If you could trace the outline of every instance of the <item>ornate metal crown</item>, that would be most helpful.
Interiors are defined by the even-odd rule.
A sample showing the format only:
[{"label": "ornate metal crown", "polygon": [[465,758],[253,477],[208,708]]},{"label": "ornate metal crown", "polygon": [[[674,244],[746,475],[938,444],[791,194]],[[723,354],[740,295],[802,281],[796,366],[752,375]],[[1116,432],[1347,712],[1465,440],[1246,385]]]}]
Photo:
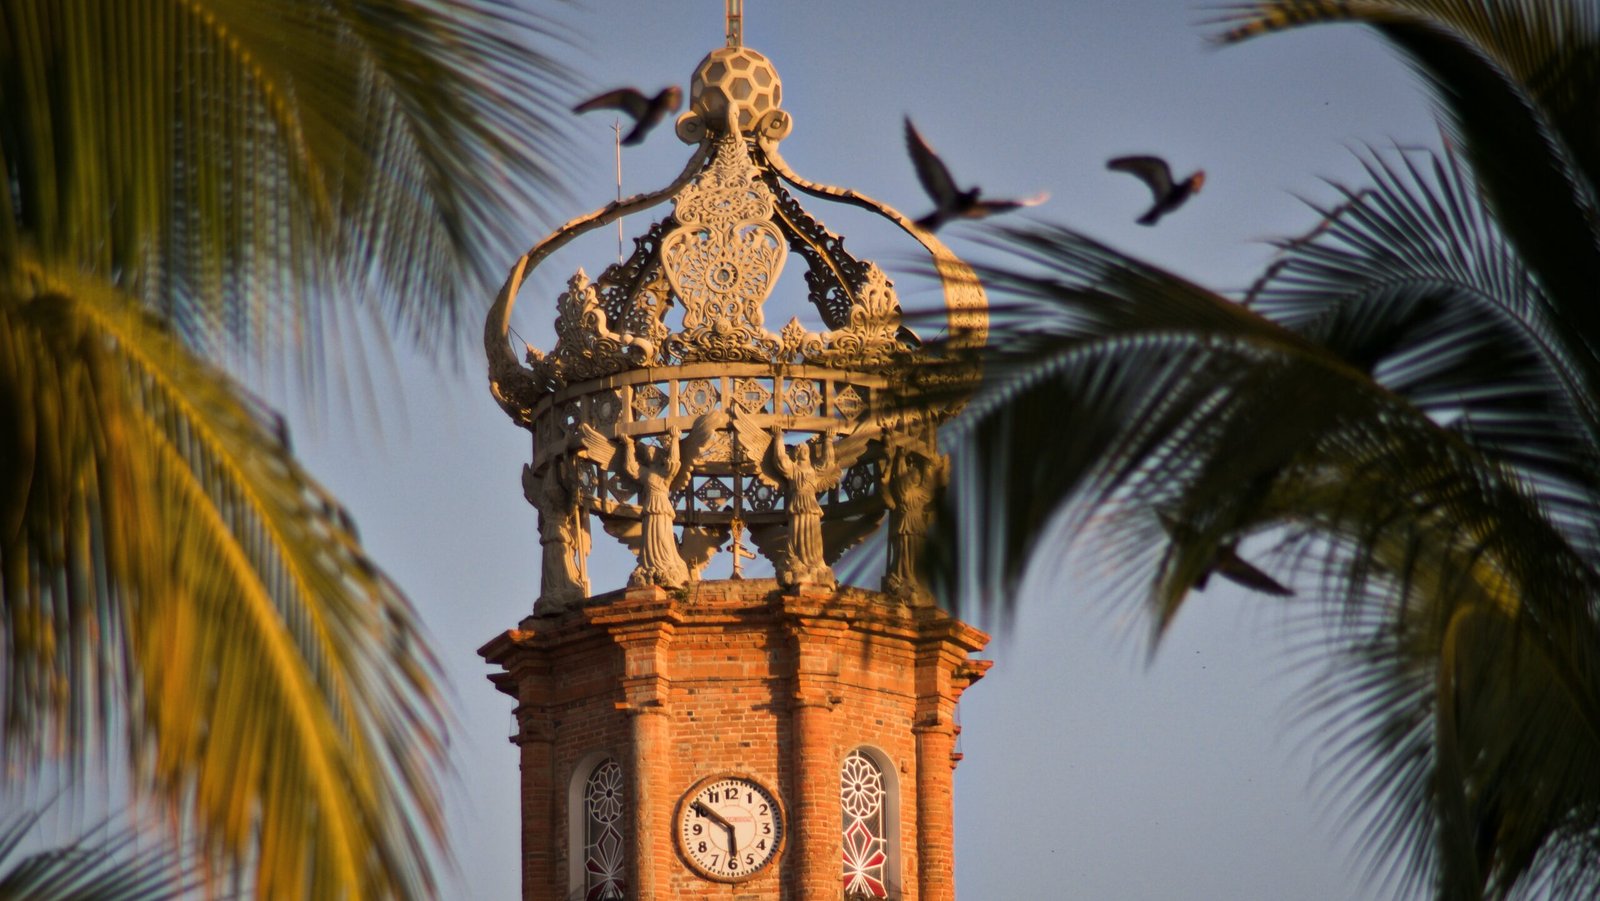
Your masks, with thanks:
[{"label": "ornate metal crown", "polygon": [[[912,557],[945,467],[934,436],[940,413],[892,411],[885,402],[920,353],[915,336],[904,327],[893,284],[878,266],[848,254],[843,241],[800,206],[793,191],[874,211],[909,233],[929,251],[944,285],[950,331],[967,342],[982,342],[986,320],[984,295],[970,268],[906,216],[858,193],[808,182],[790,170],[777,150],[793,123],[781,106],[781,83],[767,58],[745,47],[727,47],[708,54],[693,74],[690,109],[676,122],[679,138],[698,148],[680,175],[664,189],[606,205],[557,229],[516,262],[484,328],[492,394],[515,422],[533,432],[534,453],[522,476],[527,499],[539,509],[543,566],[539,610],[553,612],[587,597],[590,516],[639,555],[629,584],[679,587],[696,578],[726,545],[739,578],[746,532],[785,585],[835,583],[832,562],[891,518],[886,592],[917,597]],[[633,255],[591,279],[579,268],[557,300],[556,345],[547,353],[529,346],[520,362],[508,343],[510,309],[527,274],[578,235],[670,201],[672,210],[636,239]],[[826,328],[812,332],[794,318],[777,332],[769,331],[762,311],[792,251],[804,263],[807,294]]]}]

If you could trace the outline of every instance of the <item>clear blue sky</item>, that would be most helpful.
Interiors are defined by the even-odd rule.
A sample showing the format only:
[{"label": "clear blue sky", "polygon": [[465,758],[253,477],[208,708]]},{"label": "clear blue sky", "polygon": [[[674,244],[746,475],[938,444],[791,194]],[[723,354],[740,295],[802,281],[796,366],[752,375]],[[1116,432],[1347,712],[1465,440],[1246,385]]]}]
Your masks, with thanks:
[{"label": "clear blue sky", "polygon": [[[796,128],[782,146],[788,162],[809,179],[852,187],[917,216],[926,206],[903,151],[901,117],[909,113],[961,180],[996,194],[1052,192],[1038,217],[1068,224],[1218,289],[1243,287],[1271,257],[1264,239],[1303,232],[1314,216],[1295,196],[1331,197],[1321,178],[1361,180],[1351,148],[1366,143],[1438,144],[1438,132],[1416,79],[1370,34],[1348,27],[1324,27],[1220,50],[1205,43],[1207,10],[1165,0],[807,0],[803,3],[748,0],[744,42],[774,60]],[[1152,660],[1138,597],[1103,590],[1104,575],[1066,566],[1034,578],[1009,629],[993,623],[995,668],[962,702],[964,760],[957,771],[957,882],[962,899],[1360,899],[1388,897],[1381,886],[1363,885],[1333,800],[1315,780],[1329,755],[1299,720],[1293,694],[1312,674],[1291,668],[1289,620],[1281,603],[1213,590],[1188,607]],[[311,470],[353,509],[369,548],[418,605],[446,664],[458,713],[450,827],[461,867],[447,898],[517,897],[517,754],[507,740],[512,702],[492,689],[474,649],[530,611],[539,579],[536,515],[523,499],[518,475],[529,441],[488,398],[480,354],[472,342],[461,371],[443,371],[402,351],[375,370],[382,435],[361,415],[297,422],[296,442]],[[698,59],[723,41],[720,0],[633,3],[593,0],[556,11],[576,39],[563,54],[592,88],[685,84]],[[1134,152],[1162,153],[1182,175],[1199,166],[1209,172],[1205,192],[1153,230],[1133,224],[1149,196],[1133,178],[1104,170],[1107,157]],[[571,139],[589,151],[558,217],[581,215],[614,196],[610,117],[572,118]],[[515,327],[546,350],[559,280],[579,264],[595,274],[615,252],[603,240],[559,261],[522,292]],[[624,156],[626,192],[657,188],[680,169],[689,151],[664,128]],[[810,206],[860,254],[902,271],[913,249],[901,238],[815,203]],[[621,584],[625,563],[596,564],[597,590]],[[911,306],[936,299],[913,278],[896,279]],[[960,225],[945,233],[958,252],[982,253]],[[528,218],[528,246],[556,224]]]}]

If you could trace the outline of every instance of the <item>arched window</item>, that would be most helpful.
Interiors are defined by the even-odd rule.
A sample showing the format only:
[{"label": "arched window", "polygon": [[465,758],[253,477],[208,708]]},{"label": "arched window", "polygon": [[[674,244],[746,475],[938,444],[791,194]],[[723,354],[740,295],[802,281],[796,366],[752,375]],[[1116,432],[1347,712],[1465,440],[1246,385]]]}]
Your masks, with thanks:
[{"label": "arched window", "polygon": [[840,781],[841,789],[843,866],[842,877],[844,894],[847,899],[887,898],[889,894],[892,820],[891,789],[882,766],[862,749],[856,749],[847,756],[842,764]]},{"label": "arched window", "polygon": [[606,758],[598,763],[589,774],[584,786],[583,799],[585,844],[583,865],[585,901],[623,901],[626,889],[626,851],[622,829],[625,806],[623,771],[616,759]]}]

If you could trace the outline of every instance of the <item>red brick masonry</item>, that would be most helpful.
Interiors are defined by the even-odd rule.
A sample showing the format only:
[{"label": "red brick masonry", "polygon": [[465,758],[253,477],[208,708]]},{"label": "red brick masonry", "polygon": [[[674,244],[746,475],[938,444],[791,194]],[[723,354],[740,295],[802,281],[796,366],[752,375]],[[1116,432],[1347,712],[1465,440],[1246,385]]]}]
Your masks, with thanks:
[{"label": "red brick masonry", "polygon": [[[736,901],[840,901],[840,769],[844,756],[864,745],[891,764],[898,797],[898,849],[887,875],[893,895],[902,901],[950,901],[953,897],[952,784],[955,761],[955,706],[963,691],[986,672],[991,661],[968,659],[989,637],[936,608],[906,605],[879,593],[850,588],[780,590],[772,580],[697,582],[681,593],[646,587],[604,594],[555,617],[532,617],[486,644],[479,654],[505,670],[489,677],[496,687],[515,698],[522,774],[523,897],[528,901],[554,901],[581,896],[569,878],[568,789],[580,760],[601,751],[623,763],[629,787],[630,897],[642,901],[703,897]],[[723,771],[750,775],[775,790],[786,812],[786,844],[776,863],[744,882],[715,882],[695,874],[679,856],[672,823],[681,797],[698,779]]]}]

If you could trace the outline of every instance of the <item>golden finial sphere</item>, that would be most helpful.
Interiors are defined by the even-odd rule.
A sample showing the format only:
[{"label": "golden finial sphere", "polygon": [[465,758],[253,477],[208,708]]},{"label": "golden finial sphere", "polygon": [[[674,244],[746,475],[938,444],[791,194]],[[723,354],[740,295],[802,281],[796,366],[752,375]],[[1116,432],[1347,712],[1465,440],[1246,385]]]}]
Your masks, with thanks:
[{"label": "golden finial sphere", "polygon": [[706,122],[722,122],[730,109],[735,113],[738,129],[749,132],[767,111],[778,108],[781,102],[781,84],[774,67],[765,56],[747,47],[725,47],[713,51],[700,62],[691,78],[690,111]]}]

